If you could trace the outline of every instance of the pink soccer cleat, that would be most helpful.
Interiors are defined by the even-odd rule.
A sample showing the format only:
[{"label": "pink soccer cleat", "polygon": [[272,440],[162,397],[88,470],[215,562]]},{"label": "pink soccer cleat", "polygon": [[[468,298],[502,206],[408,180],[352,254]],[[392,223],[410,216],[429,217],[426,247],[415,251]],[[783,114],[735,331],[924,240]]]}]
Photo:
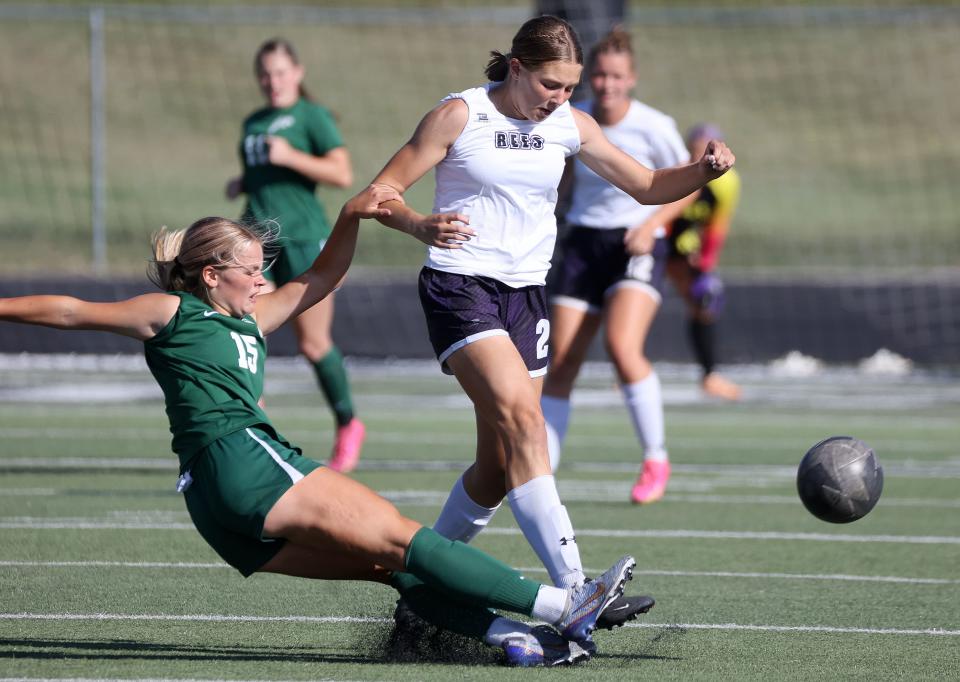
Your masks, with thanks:
[{"label": "pink soccer cleat", "polygon": [[338,428],[336,439],[328,466],[332,469],[341,473],[348,473],[356,469],[365,437],[365,426],[358,418],[354,418],[345,425]]},{"label": "pink soccer cleat", "polygon": [[658,461],[648,460],[643,463],[642,472],[633,488],[631,496],[632,502],[636,504],[648,504],[659,500],[664,494],[671,471],[669,461]]}]

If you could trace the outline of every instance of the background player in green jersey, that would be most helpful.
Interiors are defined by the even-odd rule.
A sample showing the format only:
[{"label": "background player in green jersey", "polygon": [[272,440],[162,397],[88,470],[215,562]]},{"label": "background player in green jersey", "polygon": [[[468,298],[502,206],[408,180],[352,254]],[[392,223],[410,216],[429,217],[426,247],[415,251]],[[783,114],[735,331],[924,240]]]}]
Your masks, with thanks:
[{"label": "background player in green jersey", "polygon": [[[737,400],[742,396],[740,387],[716,371],[717,358],[715,324],[724,307],[724,287],[715,270],[740,198],[741,180],[734,168],[728,173],[710,182],[698,192],[695,199],[670,226],[669,243],[670,247],[666,273],[686,303],[690,342],[702,371],[701,385],[706,394],[729,400]],[[723,133],[713,124],[698,124],[687,131],[686,142],[692,155],[697,156],[709,139],[723,139]]]},{"label": "background player in green jersey", "polygon": [[[245,118],[239,151],[244,173],[228,182],[226,192],[230,199],[246,193],[245,220],[278,222],[280,229],[277,255],[267,275],[278,287],[298,276],[308,268],[327,240],[331,230],[324,209],[314,193],[318,184],[344,188],[352,184],[351,161],[331,113],[311,100],[303,85],[304,70],[291,43],[274,38],[261,45],[254,60],[255,74],[267,105]],[[313,366],[318,382],[335,416],[337,433],[329,465],[342,473],[355,469],[365,435],[365,425],[356,418],[343,358],[330,335],[335,306],[333,294],[292,321],[301,352]]]},{"label": "background player in green jersey", "polygon": [[[445,538],[401,514],[391,503],[356,481],[303,456],[276,431],[257,403],[262,390],[265,348],[263,337],[331,293],[344,275],[354,252],[360,219],[390,215],[380,204],[400,197],[393,189],[367,188],[344,206],[327,246],[305,273],[264,295],[262,233],[224,218],[204,218],[183,231],[155,235],[152,279],[166,291],[117,302],[96,303],[65,296],[30,296],[0,300],[0,320],[71,329],[97,329],[143,340],[148,366],[162,389],[181,473],[178,485],[196,528],[219,555],[243,574],[269,572],[308,578],[370,580],[394,585],[415,612],[434,623],[502,647],[509,662],[518,665],[554,665],[590,655],[575,643],[589,637],[599,615],[621,594],[636,562],[627,556],[594,581],[571,590],[538,584],[476,549]],[[486,607],[517,611],[555,625],[559,632],[501,618]]]}]

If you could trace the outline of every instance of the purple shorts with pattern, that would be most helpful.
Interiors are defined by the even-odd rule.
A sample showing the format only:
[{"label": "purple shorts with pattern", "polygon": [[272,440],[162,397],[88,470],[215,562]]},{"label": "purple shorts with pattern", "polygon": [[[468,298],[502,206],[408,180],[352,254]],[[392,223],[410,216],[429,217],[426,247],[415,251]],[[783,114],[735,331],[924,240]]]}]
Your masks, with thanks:
[{"label": "purple shorts with pattern", "polygon": [[419,276],[419,293],[427,324],[431,343],[445,373],[452,374],[445,360],[456,351],[468,344],[490,336],[505,335],[511,338],[532,377],[545,375],[548,361],[549,323],[543,286],[512,287],[490,278],[450,273],[424,267]]},{"label": "purple shorts with pattern", "polygon": [[644,289],[659,302],[668,258],[669,246],[666,239],[656,239],[652,253],[632,257],[625,249],[623,241],[627,228],[601,229],[573,226],[563,242],[562,259],[552,280],[551,297],[569,299],[584,302],[588,310],[595,312],[602,310],[606,296],[619,286],[631,286]]}]

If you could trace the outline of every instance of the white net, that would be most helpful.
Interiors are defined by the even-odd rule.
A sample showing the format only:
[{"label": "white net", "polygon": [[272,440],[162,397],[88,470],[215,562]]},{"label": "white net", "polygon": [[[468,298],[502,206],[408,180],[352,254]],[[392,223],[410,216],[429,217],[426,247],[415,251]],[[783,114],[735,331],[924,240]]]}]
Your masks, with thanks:
[{"label": "white net", "polygon": [[[745,193],[724,260],[727,267],[745,269],[871,268],[885,271],[955,265],[960,239],[952,198],[960,141],[953,131],[959,118],[960,9],[875,3],[852,8],[727,9],[702,7],[628,8],[627,18],[638,51],[639,97],[674,116],[681,127],[709,119],[724,128],[737,154]],[[251,72],[252,53],[267,36],[284,35],[299,48],[315,97],[336,112],[355,162],[357,184],[368,180],[410,133],[421,115],[445,94],[480,81],[489,49],[504,49],[530,7],[458,9],[397,5],[346,10],[294,7],[105,5],[103,24],[107,265],[111,273],[131,270],[130,259],[142,259],[144,235],[162,224],[181,226],[202,215],[239,213],[221,194],[225,179],[237,171],[236,146],[242,117],[261,103]],[[10,246],[0,256],[4,270],[46,266],[84,271],[91,267],[90,10],[87,6],[1,5],[0,14],[0,104],[1,227]],[[419,259],[419,246],[382,229],[361,243],[359,264],[409,265]],[[348,193],[320,190],[331,214]],[[429,209],[429,179],[413,195],[413,201]]]},{"label": "white net", "polygon": [[[307,70],[306,83],[317,100],[334,111],[353,160],[357,187],[371,178],[409,135],[422,115],[447,93],[480,83],[490,49],[507,50],[515,28],[535,11],[529,2],[493,8],[482,3],[368,1],[351,8],[236,5],[222,0],[199,5],[81,4],[0,4],[0,229],[4,236],[0,268],[7,278],[41,272],[140,275],[147,256],[147,235],[161,225],[181,227],[204,215],[238,216],[242,206],[224,199],[223,184],[240,169],[236,151],[243,117],[262,103],[252,73],[252,55],[262,40],[281,35],[296,45]],[[743,7],[729,0],[713,5],[692,1],[654,6],[627,3],[626,17],[637,51],[638,97],[675,118],[681,128],[708,119],[723,128],[737,155],[744,193],[720,266],[743,282],[774,278],[856,282],[861,306],[904,330],[918,328],[928,348],[959,336],[955,305],[960,232],[953,197],[960,156],[960,40],[960,9],[954,3],[918,5],[906,0],[855,0],[848,6]],[[423,257],[420,242],[373,224],[364,227],[356,262],[368,268],[402,268],[409,278]],[[103,149],[102,260],[97,262],[93,162]],[[925,283],[893,298],[870,283],[907,277]],[[428,176],[412,190],[407,199],[423,211],[430,209],[433,182]],[[91,60],[103,51],[103,99],[91,99]],[[331,217],[351,191],[319,190]],[[102,139],[91,133],[91,112],[103,111]]]}]

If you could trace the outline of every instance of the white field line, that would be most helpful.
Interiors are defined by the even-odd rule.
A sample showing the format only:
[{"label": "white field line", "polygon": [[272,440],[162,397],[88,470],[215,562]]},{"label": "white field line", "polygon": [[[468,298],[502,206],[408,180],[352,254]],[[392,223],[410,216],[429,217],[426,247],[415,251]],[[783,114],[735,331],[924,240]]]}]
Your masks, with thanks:
[{"label": "white field line", "polygon": [[[418,421],[436,420],[433,412],[416,413],[402,407],[409,404],[411,397],[407,395],[397,397],[397,405],[379,406],[383,400],[377,399],[372,407],[381,421],[399,421],[406,424]],[[794,411],[778,410],[763,412],[762,423],[766,429],[785,425],[794,426],[823,427],[823,414],[805,414]],[[154,417],[162,413],[162,406],[126,402],[110,405],[110,414],[115,418],[135,418]],[[947,436],[957,430],[956,418],[946,416],[910,416],[911,428],[932,431],[948,431]],[[889,419],[871,415],[845,415],[842,420],[847,430],[857,432],[867,428],[896,430]],[[471,429],[475,416],[468,403],[445,405],[444,423],[463,423],[465,429]],[[596,425],[618,424],[624,426],[628,424],[626,413],[608,408],[592,409],[588,410],[590,422]],[[322,413],[320,408],[288,405],[277,409],[288,420],[313,421]],[[732,416],[725,411],[715,413],[701,410],[695,416],[697,425],[730,427]],[[45,416],[62,413],[62,407],[39,404],[16,403],[18,415]],[[95,404],[76,404],[69,407],[71,416],[103,420],[104,408]],[[755,414],[763,405],[751,405],[751,414],[755,420]],[[364,405],[377,396],[369,394],[364,396]],[[165,427],[161,424],[156,431],[165,432]],[[323,433],[325,429],[318,429],[316,433]],[[569,437],[580,437],[575,432]],[[267,395],[268,401],[271,393],[268,389]],[[0,396],[0,404],[6,403]]]},{"label": "white field line", "polygon": [[[661,502],[689,504],[752,505],[772,505],[795,506],[799,503],[796,495],[738,495],[679,493],[675,492],[663,498]],[[632,480],[626,483],[612,483],[584,486],[560,482],[558,486],[562,499],[568,502],[594,502],[627,501]],[[449,495],[449,491],[377,490],[379,494],[397,505],[434,507],[442,505]],[[883,498],[881,505],[888,507],[946,509],[960,509],[960,499]],[[718,487],[714,481],[702,482],[684,481],[678,477],[672,484],[674,490],[712,489]],[[735,481],[725,483],[726,487],[739,484]]]},{"label": "white field line", "polygon": [[7,496],[26,496],[30,497],[53,496],[60,494],[60,492],[53,488],[0,488],[0,497]]},{"label": "white field line", "polygon": [[[114,678],[56,678],[34,677],[20,677],[16,678],[0,678],[0,682],[295,682],[280,680],[242,680],[207,678]],[[354,682],[347,680],[341,680],[337,678],[310,678],[314,682]]]},{"label": "white field line", "polygon": [[[131,621],[204,622],[231,623],[237,622],[250,623],[280,622],[333,624],[348,623],[392,624],[393,618],[322,616],[264,616],[201,614],[176,615],[172,614],[69,614],[0,613],[0,620]],[[960,636],[960,630],[950,630],[938,628],[919,629],[834,627],[830,626],[798,626],[742,624],[730,623],[719,624],[627,623],[627,627],[648,629],[652,628],[722,630],[738,630],[772,632],[822,632],[844,634],[930,635],[935,636]]]},{"label": "white field line", "polygon": [[[718,505],[763,505],[796,506],[799,499],[794,495],[769,495],[715,494],[709,492],[718,488],[741,487],[742,483],[739,479],[712,480],[688,479],[681,476],[676,476],[672,486],[676,491],[662,500],[667,503]],[[563,499],[569,502],[600,502],[623,501],[628,498],[630,483],[595,481],[584,484],[560,481],[558,486]],[[437,507],[443,504],[450,493],[446,490],[377,490],[379,494],[395,504],[410,507]],[[881,503],[883,507],[934,509],[960,509],[960,499],[930,498],[900,498],[884,497]],[[52,488],[0,488],[0,499],[7,497],[48,497],[62,495],[64,491]],[[775,483],[754,480],[751,487],[769,487]],[[94,496],[100,493],[96,490],[87,490],[82,493]],[[134,513],[118,511],[118,515],[131,515]]]},{"label": "white field line", "polygon": [[917,578],[894,576],[866,576],[842,574],[799,574],[768,572],[687,571],[647,570],[639,570],[635,569],[632,574],[636,575],[679,577],[703,577],[757,579],[812,580],[880,583],[945,585],[960,584],[960,580],[931,578]]},{"label": "white field line", "polygon": [[[692,538],[713,540],[722,539],[738,539],[768,541],[800,540],[805,541],[867,543],[920,544],[936,544],[955,545],[960,544],[960,537],[954,536],[865,535],[786,532],[714,531],[692,530],[619,530],[597,529],[578,529],[577,536],[605,538],[646,538],[667,539]],[[519,529],[505,528],[489,528],[484,532],[501,535],[513,535],[520,534]]]},{"label": "white field line", "polygon": [[[681,473],[675,477],[672,487],[674,492],[662,500],[666,503],[720,505],[765,505],[796,506],[799,500],[795,495],[729,494],[717,494],[714,490],[743,487],[744,481],[738,477],[708,479],[688,477]],[[560,481],[558,486],[563,499],[569,502],[599,502],[622,501],[628,498],[631,479],[623,481],[600,481],[578,482]],[[442,505],[450,493],[446,490],[378,490],[379,494],[397,505],[424,507],[436,507]],[[882,507],[937,509],[960,509],[960,499],[930,498],[901,498],[883,497]],[[65,491],[52,488],[0,488],[0,499],[7,497],[48,497],[62,495]],[[756,476],[749,480],[750,487],[765,488],[777,485],[777,481]],[[84,490],[83,494],[94,496],[100,493],[96,490]],[[133,512],[115,512],[119,514],[133,514]]]},{"label": "white field line", "polygon": [[748,631],[771,632],[780,632],[850,634],[907,635],[960,636],[960,630],[951,630],[938,628],[920,629],[874,628],[839,627],[829,626],[796,626],[762,625],[729,623],[723,624],[683,623],[672,624],[668,623],[628,623],[624,626],[630,628],[655,629],[659,628],[674,629]]},{"label": "white field line", "polygon": [[[916,578],[899,576],[871,576],[840,574],[798,574],[770,572],[690,571],[643,569],[635,569],[633,575],[674,577],[793,580],[810,580],[925,585],[947,585],[960,584],[960,580],[932,578]],[[234,569],[225,563],[209,562],[141,562],[119,561],[48,561],[0,560],[0,568],[26,567],[31,568],[120,568],[147,569]],[[516,570],[524,574],[537,573],[547,573],[543,567],[521,567]],[[585,567],[584,571],[589,574],[600,574],[603,569]]]},{"label": "white field line", "polygon": [[[0,427],[0,438],[7,440],[35,440],[39,437],[68,440],[100,440],[104,439],[167,443],[171,437],[165,428],[99,427],[95,429],[79,429],[46,426],[37,428],[15,427]],[[392,445],[435,445],[461,448],[466,443],[472,443],[473,434],[423,432],[417,433],[371,430],[367,436],[369,442]],[[571,434],[565,441],[570,446],[633,451],[638,449],[637,440],[629,435],[592,436]],[[939,453],[955,445],[948,435],[942,442],[885,440],[884,445],[888,451]],[[755,437],[723,437],[722,442],[725,448],[747,451],[770,451],[769,437],[759,435]],[[670,438],[669,447],[677,449],[696,449],[716,446],[717,438],[713,434],[689,435]],[[318,442],[329,443],[333,437],[333,432],[325,430],[303,429],[285,429],[284,434],[295,442],[310,443]]]},{"label": "white field line", "polygon": [[[905,408],[933,407],[938,408],[960,401],[960,393],[954,383],[929,381],[910,384],[898,383],[894,391],[891,381],[867,382],[860,378],[859,384],[844,384],[836,381],[803,383],[792,380],[785,382],[768,377],[745,385],[743,404],[771,409],[796,408],[841,412],[861,412],[869,410],[901,411]],[[112,381],[95,373],[80,380],[73,377],[66,381],[59,372],[54,378],[44,383],[42,377],[32,374],[26,382],[11,386],[0,386],[0,403],[54,403],[61,407],[70,404],[119,404],[137,401],[159,401],[162,397],[160,390],[146,373],[122,376]],[[595,387],[583,385],[572,395],[575,409],[606,409],[620,407],[622,400],[612,384]],[[663,380],[663,402],[670,408],[695,407],[710,404],[690,380]],[[450,390],[449,385],[437,385],[438,391],[416,395],[418,405],[436,410],[466,411],[470,403],[464,394]],[[385,407],[402,408],[409,404],[410,395],[402,386],[406,381],[400,380],[393,386],[379,386],[377,392],[365,395],[364,404],[380,409]],[[267,400],[273,395],[299,395],[316,393],[316,387],[302,376],[274,376],[267,384]]]},{"label": "white field line", "polygon": [[[205,678],[201,679],[195,678],[78,678],[16,677],[18,678],[0,678],[0,682],[295,682],[288,680],[244,680]],[[360,682],[337,678],[310,678],[312,682]]]},{"label": "white field line", "polygon": [[60,568],[126,568],[149,569],[234,569],[226,563],[208,562],[157,562],[107,561],[103,560],[87,561],[38,561],[0,560],[0,568],[11,567]]},{"label": "white field line", "polygon": [[[705,539],[709,540],[728,539],[737,539],[767,541],[802,541],[946,545],[960,545],[960,536],[868,535],[787,532],[711,531],[686,529],[666,530],[639,530],[579,529],[576,535],[584,537],[606,538]],[[57,530],[194,530],[193,524],[162,521],[119,521],[96,519],[74,518],[63,519],[40,517],[0,517],[0,529]],[[487,528],[485,533],[496,535],[521,535],[521,530],[513,528]]]},{"label": "white field line", "polygon": [[[56,457],[0,457],[0,469],[70,468],[75,469],[165,469],[174,472],[177,467],[176,459],[171,455],[154,457],[88,457],[78,456]],[[674,474],[706,474],[741,477],[745,481],[766,477],[788,479],[796,477],[796,467],[774,464],[684,464],[679,462],[672,465]],[[883,465],[886,477],[923,478],[960,478],[960,458],[942,462],[928,462],[913,460]],[[465,460],[434,460],[368,459],[360,462],[358,468],[365,471],[461,471],[470,463]],[[558,475],[560,479],[572,472],[637,474],[638,466],[635,462],[574,462],[565,463]]]}]

